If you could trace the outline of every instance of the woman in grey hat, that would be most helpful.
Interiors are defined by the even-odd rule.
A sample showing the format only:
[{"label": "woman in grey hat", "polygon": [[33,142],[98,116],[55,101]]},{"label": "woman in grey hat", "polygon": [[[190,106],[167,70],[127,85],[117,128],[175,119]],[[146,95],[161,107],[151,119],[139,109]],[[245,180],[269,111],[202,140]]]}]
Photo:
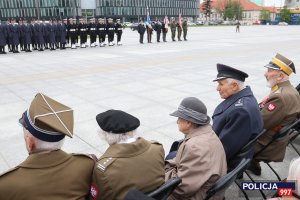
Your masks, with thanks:
[{"label": "woman in grey hat", "polygon": [[[205,198],[207,190],[222,176],[226,174],[227,169],[226,158],[223,146],[219,139],[214,132],[210,124],[210,118],[207,114],[207,108],[200,100],[194,97],[188,97],[183,99],[177,110],[170,115],[178,118],[177,121],[179,131],[184,134],[184,139],[180,144],[175,158],[166,161],[165,171],[166,169],[165,178],[167,180],[173,177],[179,177],[182,179],[182,183],[175,189],[168,199],[171,200],[187,199],[194,200],[201,200]],[[223,199],[224,193],[214,196],[213,199]]]}]

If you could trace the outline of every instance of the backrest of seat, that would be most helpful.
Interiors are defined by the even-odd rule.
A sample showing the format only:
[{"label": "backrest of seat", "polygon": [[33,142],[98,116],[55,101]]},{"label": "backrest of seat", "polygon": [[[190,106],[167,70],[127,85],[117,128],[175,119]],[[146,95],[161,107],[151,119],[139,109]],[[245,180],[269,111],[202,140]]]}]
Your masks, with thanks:
[{"label": "backrest of seat", "polygon": [[207,192],[207,197],[204,199],[207,200],[216,194],[223,191],[229,187],[236,179],[237,175],[238,175],[246,170],[247,167],[251,160],[248,158],[243,158],[237,166],[236,168],[235,168],[230,172],[220,178]]},{"label": "backrest of seat", "polygon": [[181,179],[177,177],[174,177],[165,182],[164,184],[154,191],[146,195],[153,198],[157,200],[166,200],[168,197],[177,186],[181,183]]},{"label": "backrest of seat", "polygon": [[300,84],[298,84],[298,87],[297,85],[296,89],[299,93],[300,95]]}]

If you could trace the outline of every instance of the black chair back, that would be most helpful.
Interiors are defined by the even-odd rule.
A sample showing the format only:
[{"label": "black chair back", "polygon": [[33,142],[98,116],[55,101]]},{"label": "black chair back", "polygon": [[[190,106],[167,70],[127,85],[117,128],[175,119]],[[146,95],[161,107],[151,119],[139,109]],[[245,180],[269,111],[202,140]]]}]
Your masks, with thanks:
[{"label": "black chair back", "polygon": [[147,194],[148,197],[151,197],[157,200],[166,200],[176,187],[181,183],[181,179],[177,177],[173,178],[172,178],[167,181],[161,186],[157,189],[152,192]]},{"label": "black chair back", "polygon": [[249,158],[245,158],[240,161],[240,162],[237,166],[237,167],[233,169],[233,170],[222,177],[207,191],[207,195],[205,199],[206,200],[210,199],[212,197],[216,194],[225,190],[236,180],[237,176],[245,171],[247,167],[251,160]]}]

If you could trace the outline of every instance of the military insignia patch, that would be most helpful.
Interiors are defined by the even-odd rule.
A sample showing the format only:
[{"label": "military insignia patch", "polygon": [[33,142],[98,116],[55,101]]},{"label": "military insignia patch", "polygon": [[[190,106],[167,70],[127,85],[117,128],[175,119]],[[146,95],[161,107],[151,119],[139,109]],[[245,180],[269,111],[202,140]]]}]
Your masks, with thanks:
[{"label": "military insignia patch", "polygon": [[276,105],[274,103],[270,103],[267,108],[267,110],[271,112],[276,109]]},{"label": "military insignia patch", "polygon": [[90,190],[90,194],[93,199],[97,199],[97,198],[99,194],[99,189],[92,183]]}]

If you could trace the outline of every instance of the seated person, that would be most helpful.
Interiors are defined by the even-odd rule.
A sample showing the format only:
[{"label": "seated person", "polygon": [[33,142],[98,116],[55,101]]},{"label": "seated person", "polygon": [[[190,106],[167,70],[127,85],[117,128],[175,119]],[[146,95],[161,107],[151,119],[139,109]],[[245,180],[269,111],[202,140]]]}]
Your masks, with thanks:
[{"label": "seated person", "polygon": [[[258,135],[263,129],[263,123],[257,102],[249,86],[244,87],[244,82],[248,75],[248,74],[234,68],[221,64],[217,64],[218,75],[214,81],[218,82],[217,90],[224,101],[217,106],[212,116],[213,122],[213,129],[220,139],[224,147],[229,171],[233,170],[244,157],[235,157],[238,153],[247,143]],[[251,152],[245,157],[252,158],[254,152]]]},{"label": "seated person", "polygon": [[[173,112],[170,116],[178,117],[177,122],[179,131],[185,135],[184,139],[180,144],[175,158],[166,161],[165,171],[166,169],[165,177],[166,181],[173,177],[178,177],[182,179],[182,183],[178,185],[168,199],[169,200],[181,200],[185,199],[194,200],[200,200],[205,198],[207,190],[222,176],[226,174],[227,169],[226,158],[223,146],[219,139],[212,129],[209,116],[207,116],[207,110],[205,105],[198,99],[194,97],[189,97],[184,99],[183,99],[177,111]],[[224,195],[222,192],[213,199],[223,199]]]},{"label": "seated person", "polygon": [[102,130],[100,133],[110,146],[108,148],[96,164],[94,168],[92,184],[91,188],[90,199],[105,200],[123,200],[127,193],[131,189],[137,189],[145,193],[150,192],[154,190],[164,183],[164,151],[162,145],[157,142],[151,142],[141,138],[136,138],[136,129],[140,126],[140,121],[135,117],[125,112],[118,110],[109,110],[99,114],[96,117],[97,122]]},{"label": "seated person", "polygon": [[[289,80],[289,76],[292,72],[296,73],[294,63],[280,54],[277,54],[268,65],[264,66],[267,68],[265,75],[268,85],[271,89],[269,96],[260,103],[261,113],[264,123],[264,127],[267,131],[259,138],[255,144],[254,149],[255,153],[259,151],[267,144],[271,141],[273,136],[279,132],[281,128],[293,122],[299,117],[300,111],[300,96],[298,92],[291,84]],[[255,157],[252,161],[249,170],[251,171],[256,175],[261,175],[261,168],[259,162],[262,160],[269,162],[271,161],[276,162],[282,162],[284,158],[287,145],[290,137],[287,134],[286,136],[275,141]]]},{"label": "seated person", "polygon": [[69,154],[61,150],[66,136],[73,137],[73,110],[66,106],[43,94],[38,93],[33,100],[29,108],[23,114],[19,121],[23,128],[24,137],[27,150],[29,154],[25,161],[20,164],[16,167],[5,173],[0,176],[0,200],[19,200],[24,199],[29,200],[38,200],[42,199],[57,200],[75,200],[73,199],[83,200],[87,198],[89,194],[93,170],[95,162],[90,156],[82,154]]}]

